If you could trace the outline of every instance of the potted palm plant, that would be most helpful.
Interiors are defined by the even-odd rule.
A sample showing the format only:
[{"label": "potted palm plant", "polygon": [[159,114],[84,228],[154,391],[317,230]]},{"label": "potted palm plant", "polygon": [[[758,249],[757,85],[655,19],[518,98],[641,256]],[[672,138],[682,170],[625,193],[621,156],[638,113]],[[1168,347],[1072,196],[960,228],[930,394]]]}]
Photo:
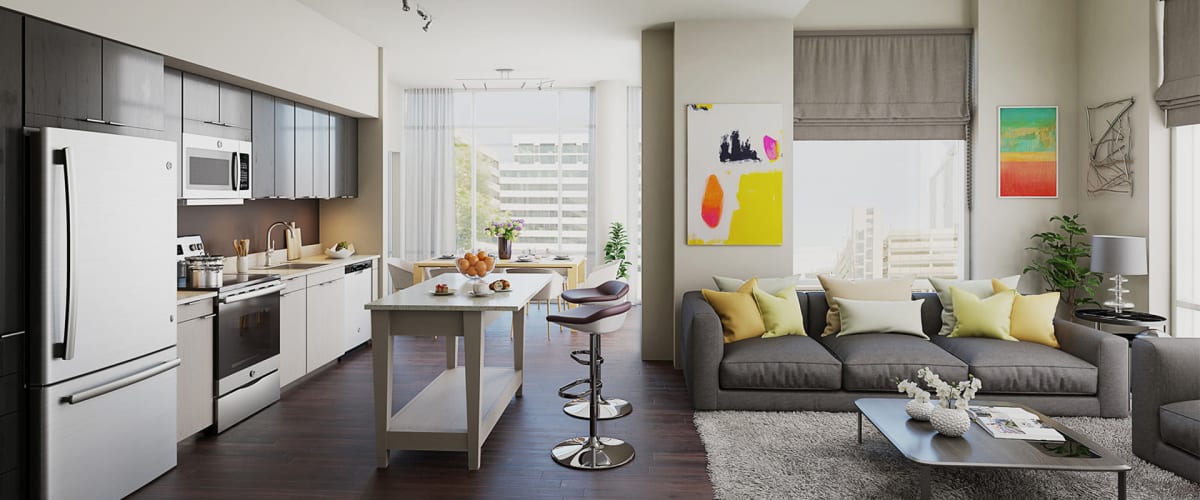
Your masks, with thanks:
[{"label": "potted palm plant", "polygon": [[619,262],[617,279],[628,279],[628,267],[629,263],[626,259],[626,254],[629,243],[625,229],[622,223],[618,222],[613,222],[610,226],[610,237],[604,248],[605,259],[604,263],[613,262]]}]

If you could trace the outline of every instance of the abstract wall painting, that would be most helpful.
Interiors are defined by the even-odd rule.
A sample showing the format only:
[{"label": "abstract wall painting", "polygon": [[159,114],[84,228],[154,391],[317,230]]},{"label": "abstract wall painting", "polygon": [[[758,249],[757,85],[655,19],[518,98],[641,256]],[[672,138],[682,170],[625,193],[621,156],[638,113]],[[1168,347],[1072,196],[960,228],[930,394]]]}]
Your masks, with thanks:
[{"label": "abstract wall painting", "polygon": [[782,106],[778,104],[689,104],[687,108],[687,244],[695,245],[781,245],[783,232],[783,168],[781,143],[784,139]]},{"label": "abstract wall painting", "polygon": [[1000,106],[998,115],[999,169],[999,198],[1056,198],[1058,194],[1058,160],[1057,156],[1058,106]]}]

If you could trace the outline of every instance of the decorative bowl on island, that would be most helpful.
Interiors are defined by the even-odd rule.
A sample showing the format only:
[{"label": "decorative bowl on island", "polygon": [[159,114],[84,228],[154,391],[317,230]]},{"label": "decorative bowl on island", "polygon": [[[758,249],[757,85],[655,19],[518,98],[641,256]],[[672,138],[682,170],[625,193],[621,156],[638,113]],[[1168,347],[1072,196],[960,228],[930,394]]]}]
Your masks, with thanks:
[{"label": "decorative bowl on island", "polygon": [[486,251],[481,250],[475,253],[468,252],[456,260],[456,268],[462,275],[472,280],[479,280],[488,275],[495,267],[496,262],[494,257],[488,255]]}]

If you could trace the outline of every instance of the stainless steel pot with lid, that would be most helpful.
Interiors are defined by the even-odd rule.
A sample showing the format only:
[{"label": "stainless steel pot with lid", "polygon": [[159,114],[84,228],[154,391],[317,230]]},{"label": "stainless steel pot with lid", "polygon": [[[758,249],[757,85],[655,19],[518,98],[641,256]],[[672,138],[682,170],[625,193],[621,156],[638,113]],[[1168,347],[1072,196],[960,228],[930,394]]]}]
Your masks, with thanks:
[{"label": "stainless steel pot with lid", "polygon": [[198,288],[213,288],[220,287],[223,283],[223,279],[224,257],[217,255],[209,255],[205,256],[191,256],[184,258],[189,271],[189,287]]}]

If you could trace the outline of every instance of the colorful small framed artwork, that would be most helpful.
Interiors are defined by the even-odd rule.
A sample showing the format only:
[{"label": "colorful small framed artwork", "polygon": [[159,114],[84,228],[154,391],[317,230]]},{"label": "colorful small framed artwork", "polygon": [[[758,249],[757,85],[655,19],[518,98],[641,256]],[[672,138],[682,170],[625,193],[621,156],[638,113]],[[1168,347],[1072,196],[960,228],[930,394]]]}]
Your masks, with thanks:
[{"label": "colorful small framed artwork", "polygon": [[1000,106],[998,110],[998,159],[999,167],[998,194],[1000,198],[1058,198],[1058,106]]},{"label": "colorful small framed artwork", "polygon": [[688,245],[782,245],[783,236],[783,142],[783,107],[778,104],[689,104],[686,108],[687,143],[686,178],[687,199],[686,236]]}]

